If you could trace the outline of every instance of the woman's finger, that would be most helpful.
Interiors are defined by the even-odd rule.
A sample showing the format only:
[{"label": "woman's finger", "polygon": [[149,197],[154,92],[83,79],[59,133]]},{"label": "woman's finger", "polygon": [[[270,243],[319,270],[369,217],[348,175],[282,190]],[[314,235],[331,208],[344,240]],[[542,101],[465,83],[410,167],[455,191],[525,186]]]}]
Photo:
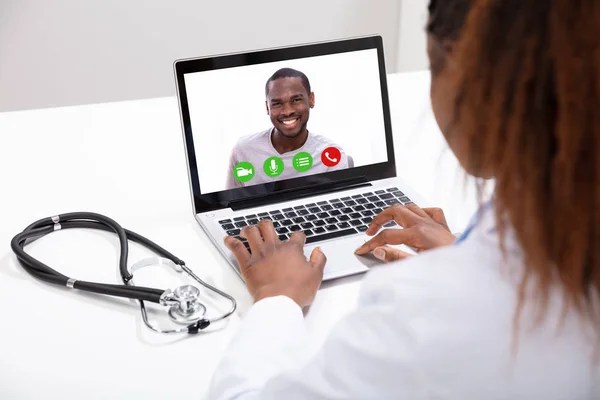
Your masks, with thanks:
[{"label": "woman's finger", "polygon": [[437,223],[442,225],[443,226],[449,231],[450,231],[445,215],[442,209],[440,208],[424,208],[423,211],[425,211],[429,216],[429,217]]},{"label": "woman's finger", "polygon": [[296,231],[290,235],[288,242],[293,243],[303,248],[306,240],[306,237],[304,233],[300,231]]},{"label": "woman's finger", "polygon": [[247,239],[252,253],[255,254],[260,254],[264,245],[263,238],[259,229],[257,225],[251,225],[244,227],[241,231],[240,236]]},{"label": "woman's finger", "polygon": [[378,247],[383,246],[387,244],[403,244],[411,238],[413,233],[411,229],[407,228],[408,229],[386,229],[382,231],[370,240],[365,243],[354,252],[358,255],[363,255],[368,253]]},{"label": "woman's finger", "polygon": [[389,208],[385,209],[373,218],[366,232],[367,235],[371,236],[378,232],[381,227],[385,224],[393,220],[394,220],[394,210],[393,212],[394,206]]},{"label": "woman's finger", "polygon": [[403,251],[393,248],[385,246],[377,247],[373,252],[374,256],[380,260],[386,262],[391,262],[407,258],[412,256],[412,255]]},{"label": "woman's finger", "polygon": [[377,233],[382,226],[391,220],[395,220],[400,225],[405,228],[413,225],[419,221],[419,216],[407,209],[406,206],[396,204],[384,210],[376,216],[373,219],[366,233],[367,235],[371,236]]},{"label": "woman's finger", "polygon": [[276,232],[272,222],[270,219],[262,219],[257,225],[265,243],[266,244],[271,245],[279,241],[278,235]]},{"label": "woman's finger", "polygon": [[421,217],[422,217],[426,218],[430,216],[421,208],[415,204],[413,203],[406,205],[405,207],[409,210]]},{"label": "woman's finger", "polygon": [[242,274],[248,266],[251,256],[243,243],[239,240],[231,236],[227,236],[223,239],[226,246],[234,255],[240,267]]}]

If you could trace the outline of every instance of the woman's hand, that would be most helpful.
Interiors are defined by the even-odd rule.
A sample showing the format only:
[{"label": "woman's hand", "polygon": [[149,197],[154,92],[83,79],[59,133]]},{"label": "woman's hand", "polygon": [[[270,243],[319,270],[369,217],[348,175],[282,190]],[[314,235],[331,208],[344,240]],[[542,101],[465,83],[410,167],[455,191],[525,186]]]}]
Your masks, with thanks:
[{"label": "woman's hand", "polygon": [[363,255],[373,251],[374,256],[383,261],[388,262],[410,257],[411,254],[386,246],[386,244],[398,245],[403,244],[415,248],[419,252],[452,244],[456,239],[449,229],[443,211],[438,208],[428,208],[422,209],[414,204],[405,206],[397,204],[384,210],[372,220],[366,234],[373,237],[383,225],[393,220],[405,229],[385,229],[355,251],[356,255]]},{"label": "woman's hand", "polygon": [[251,255],[241,241],[229,236],[224,239],[226,245],[234,254],[239,264],[241,272],[250,293],[256,302],[264,298],[281,295],[288,296],[297,303],[301,308],[311,304],[322,281],[326,257],[317,246],[313,251],[308,261],[305,257],[303,251],[306,236],[301,232],[294,232],[287,242],[280,241],[271,221],[267,219],[263,219],[256,225],[244,227],[241,232],[241,236],[247,238],[251,251]]}]

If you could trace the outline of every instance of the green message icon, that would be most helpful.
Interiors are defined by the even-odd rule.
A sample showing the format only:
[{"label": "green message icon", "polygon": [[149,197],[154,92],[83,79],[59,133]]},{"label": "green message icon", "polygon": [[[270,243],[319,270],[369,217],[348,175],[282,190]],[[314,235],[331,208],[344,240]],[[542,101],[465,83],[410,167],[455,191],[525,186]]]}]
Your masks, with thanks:
[{"label": "green message icon", "polygon": [[292,163],[293,167],[299,172],[306,172],[312,167],[313,161],[312,157],[309,153],[305,152],[300,152],[293,157]]},{"label": "green message icon", "polygon": [[284,166],[283,161],[278,157],[273,156],[269,158],[264,162],[263,167],[265,174],[270,177],[275,177],[279,175],[283,172]]},{"label": "green message icon", "polygon": [[247,162],[239,162],[234,168],[233,172],[235,179],[241,182],[246,182],[250,181],[253,177],[255,173],[254,167],[251,163]]}]

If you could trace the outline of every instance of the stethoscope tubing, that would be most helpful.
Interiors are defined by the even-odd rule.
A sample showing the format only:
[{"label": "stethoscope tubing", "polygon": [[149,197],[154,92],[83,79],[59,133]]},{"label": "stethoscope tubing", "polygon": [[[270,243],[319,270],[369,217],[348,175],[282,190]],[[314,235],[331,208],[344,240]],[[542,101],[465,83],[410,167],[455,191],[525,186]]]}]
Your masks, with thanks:
[{"label": "stethoscope tubing", "polygon": [[[17,258],[27,272],[39,279],[47,282],[101,294],[159,303],[164,290],[138,286],[131,286],[126,284],[133,277],[127,269],[128,239],[146,246],[158,254],[169,259],[180,266],[185,263],[155,243],[134,232],[122,228],[113,220],[100,214],[83,212],[64,214],[57,216],[58,218],[45,218],[35,222],[27,227],[24,231],[16,235],[11,241],[11,247]],[[57,229],[57,225],[61,229],[84,228],[97,229],[117,233],[121,247],[119,262],[119,269],[125,285],[105,284],[72,279],[71,287],[69,284],[70,278],[58,272],[47,265],[35,259],[25,252],[23,247],[28,239],[32,241]]]}]

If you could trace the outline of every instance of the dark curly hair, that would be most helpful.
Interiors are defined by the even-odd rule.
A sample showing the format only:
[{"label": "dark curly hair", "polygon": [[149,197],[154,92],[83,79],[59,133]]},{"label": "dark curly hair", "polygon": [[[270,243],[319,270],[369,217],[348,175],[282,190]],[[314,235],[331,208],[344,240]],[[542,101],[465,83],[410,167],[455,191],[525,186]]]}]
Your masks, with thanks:
[{"label": "dark curly hair", "polygon": [[296,77],[301,79],[302,83],[308,94],[312,93],[311,92],[311,88],[309,80],[307,76],[303,72],[290,68],[281,68],[274,73],[267,81],[265,85],[265,96],[268,96],[269,92],[269,84],[274,81],[281,78],[292,77],[292,78]]}]

